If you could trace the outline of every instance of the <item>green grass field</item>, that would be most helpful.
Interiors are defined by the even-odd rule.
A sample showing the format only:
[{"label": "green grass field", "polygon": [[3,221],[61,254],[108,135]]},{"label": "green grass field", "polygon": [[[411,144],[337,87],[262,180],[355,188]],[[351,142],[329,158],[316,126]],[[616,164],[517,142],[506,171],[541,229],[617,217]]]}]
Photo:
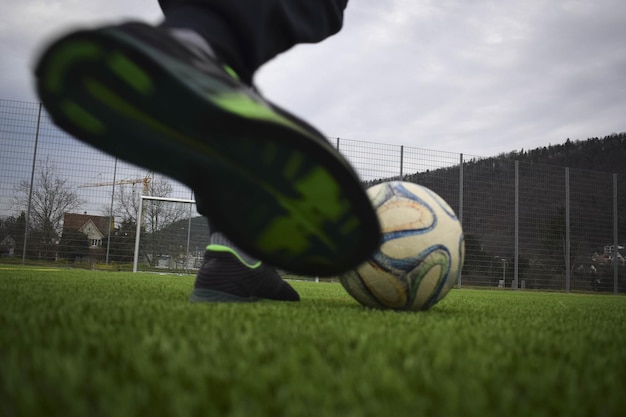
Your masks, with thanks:
[{"label": "green grass field", "polygon": [[0,265],[0,415],[5,416],[281,416],[568,416],[626,416],[626,296],[455,289],[429,312],[409,313],[365,309],[352,300],[339,284],[292,282],[303,298],[300,303],[263,302],[250,304],[190,304],[187,300],[194,277],[35,268]]}]

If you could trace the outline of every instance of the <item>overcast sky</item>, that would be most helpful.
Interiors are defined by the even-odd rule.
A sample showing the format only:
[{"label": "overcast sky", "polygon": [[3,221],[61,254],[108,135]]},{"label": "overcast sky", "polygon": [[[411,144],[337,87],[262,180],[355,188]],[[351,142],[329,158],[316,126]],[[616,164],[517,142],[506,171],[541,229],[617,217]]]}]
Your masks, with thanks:
[{"label": "overcast sky", "polygon": [[[320,44],[299,46],[266,64],[257,75],[256,83],[267,97],[311,122],[329,136],[485,156],[560,143],[626,131],[626,0],[526,0],[522,1],[478,0],[352,0],[346,11],[344,31]],[[2,2],[0,17],[0,99],[35,101],[30,68],[37,50],[51,35],[79,25],[91,25],[131,18],[157,23],[161,17],[156,0],[20,0]]]}]

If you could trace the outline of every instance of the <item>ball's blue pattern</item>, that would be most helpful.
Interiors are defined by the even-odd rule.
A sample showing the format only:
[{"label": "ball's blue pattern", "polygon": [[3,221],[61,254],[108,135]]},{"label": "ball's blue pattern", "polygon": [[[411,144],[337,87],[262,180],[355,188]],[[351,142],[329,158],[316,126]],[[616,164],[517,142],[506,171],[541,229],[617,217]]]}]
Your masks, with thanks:
[{"label": "ball's blue pattern", "polygon": [[380,252],[375,253],[372,258],[375,262],[378,265],[388,272],[404,274],[414,270],[416,266],[422,264],[426,258],[436,251],[441,251],[446,253],[450,258],[450,252],[444,245],[433,245],[414,256],[402,258],[393,258]]},{"label": "ball's blue pattern", "polygon": [[450,206],[441,199],[441,197],[428,188],[424,188],[424,191],[431,196],[436,203],[450,218],[454,220],[458,220],[457,216]]},{"label": "ball's blue pattern", "polygon": [[433,220],[434,221],[425,227],[417,229],[409,229],[398,231],[385,233],[382,237],[382,243],[384,243],[395,239],[423,234],[432,230],[437,226],[438,218],[435,212],[428,203],[408,190],[400,182],[393,182],[386,185],[384,197],[377,201],[375,206],[377,210],[393,196],[401,197],[418,203],[425,208],[431,213]]},{"label": "ball's blue pattern", "polygon": [[[387,280],[392,279],[405,290],[406,300],[402,306],[396,304],[392,307],[383,303],[373,292],[357,269],[339,278],[343,285],[355,298],[365,305],[372,307],[403,309],[427,309],[438,302],[440,296],[448,292],[453,279],[452,274],[458,275],[462,271],[454,266],[455,259],[461,259],[462,265],[464,238],[461,230],[458,246],[435,243],[427,247],[421,246],[433,240],[432,236],[424,238],[419,245],[421,251],[413,256],[395,258],[384,253],[382,249],[373,254],[367,263],[375,270],[385,271]],[[416,195],[399,181],[392,181],[384,184],[371,198],[374,208],[378,211],[391,200],[409,200],[418,204],[421,210],[427,210],[432,221],[417,228],[386,232],[381,237],[381,246],[394,240],[408,237],[424,235],[435,230],[441,221],[448,222],[444,215],[458,222],[456,214],[442,198],[427,188],[421,187],[427,196]],[[429,275],[430,285],[434,285],[426,300],[421,298],[419,306],[414,304],[418,296],[418,292],[423,281]],[[435,270],[437,275],[432,275]]]}]

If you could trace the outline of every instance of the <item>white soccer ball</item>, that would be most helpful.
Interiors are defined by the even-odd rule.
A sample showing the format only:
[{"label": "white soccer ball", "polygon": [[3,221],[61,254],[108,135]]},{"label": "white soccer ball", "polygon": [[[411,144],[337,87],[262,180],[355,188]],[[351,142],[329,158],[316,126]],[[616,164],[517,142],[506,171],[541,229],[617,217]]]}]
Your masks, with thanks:
[{"label": "white soccer ball", "polygon": [[413,183],[394,181],[379,184],[369,188],[367,192],[375,208],[380,221],[382,232],[382,239],[380,248],[370,259],[355,269],[340,276],[340,281],[349,294],[364,306],[384,309],[407,310],[426,310],[444,298],[457,281],[462,269],[464,257],[464,237],[461,225],[455,213],[441,197],[427,188]]}]

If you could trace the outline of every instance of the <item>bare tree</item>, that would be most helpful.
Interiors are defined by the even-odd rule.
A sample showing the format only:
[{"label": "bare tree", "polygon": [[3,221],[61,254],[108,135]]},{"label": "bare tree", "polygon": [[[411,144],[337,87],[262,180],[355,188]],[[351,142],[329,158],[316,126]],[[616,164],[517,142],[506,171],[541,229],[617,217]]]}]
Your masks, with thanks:
[{"label": "bare tree", "polygon": [[142,240],[143,244],[141,249],[150,264],[157,263],[155,258],[160,252],[161,244],[159,233],[162,229],[188,216],[188,210],[182,204],[173,204],[165,201],[149,200],[144,201],[143,213],[139,213],[141,195],[147,195],[155,197],[169,197],[173,190],[171,183],[164,177],[150,177],[146,175],[149,180],[130,184],[123,184],[118,187],[115,194],[115,202],[113,212],[114,217],[126,222],[141,223],[142,233],[146,234],[148,238]]},{"label": "bare tree", "polygon": [[27,212],[30,204],[30,226],[32,231],[37,233],[43,241],[49,242],[57,238],[62,230],[62,223],[65,213],[74,211],[85,203],[67,184],[67,180],[61,178],[55,165],[47,158],[40,162],[32,186],[32,198],[28,199],[31,194],[31,183],[25,180],[19,183],[15,188],[14,204],[17,209]]},{"label": "bare tree", "polygon": [[[173,188],[171,184],[166,178],[160,177],[151,177],[148,175],[144,176],[147,180],[130,184],[122,184],[117,187],[115,194],[115,202],[113,210],[113,214],[115,218],[136,222],[139,216],[140,196],[144,195],[156,197],[168,197],[172,194]],[[148,232],[159,230],[168,225],[183,218],[186,214],[185,208],[178,205],[173,205],[166,202],[158,201],[154,201],[149,204],[145,204],[143,211],[143,216],[142,223]],[[103,208],[102,211],[108,213],[108,208]]]}]

